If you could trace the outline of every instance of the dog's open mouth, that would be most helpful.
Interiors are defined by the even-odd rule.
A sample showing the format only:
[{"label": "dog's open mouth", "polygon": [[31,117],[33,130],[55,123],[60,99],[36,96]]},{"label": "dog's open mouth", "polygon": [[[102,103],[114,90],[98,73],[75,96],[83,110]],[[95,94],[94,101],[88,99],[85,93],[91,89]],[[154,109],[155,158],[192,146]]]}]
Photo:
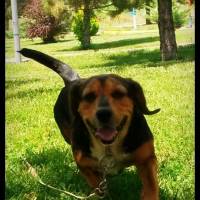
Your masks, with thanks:
[{"label": "dog's open mouth", "polygon": [[99,138],[101,138],[99,139],[103,142],[101,143],[107,144],[111,144],[114,140],[117,135],[118,131],[116,129],[108,127],[103,127],[105,128],[100,128],[96,130],[95,136]]},{"label": "dog's open mouth", "polygon": [[128,117],[126,115],[121,121],[119,125],[115,128],[109,126],[105,126],[98,128],[94,127],[90,122],[91,121],[87,120],[87,124],[88,124],[90,128],[92,128],[95,133],[95,136],[100,139],[103,144],[109,144],[113,143],[118,134],[118,132],[120,132],[123,128],[126,123]]}]

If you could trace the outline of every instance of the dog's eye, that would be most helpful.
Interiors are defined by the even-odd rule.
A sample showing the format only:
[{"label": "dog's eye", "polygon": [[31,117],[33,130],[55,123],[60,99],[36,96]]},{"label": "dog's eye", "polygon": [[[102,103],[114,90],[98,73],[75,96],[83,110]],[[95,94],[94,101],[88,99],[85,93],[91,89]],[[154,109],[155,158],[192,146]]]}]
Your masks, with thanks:
[{"label": "dog's eye", "polygon": [[83,100],[89,102],[93,102],[96,98],[96,94],[92,92],[90,93],[89,93],[83,96]]},{"label": "dog's eye", "polygon": [[120,91],[114,91],[111,95],[112,97],[116,99],[120,99],[124,97],[126,94],[124,92]]}]

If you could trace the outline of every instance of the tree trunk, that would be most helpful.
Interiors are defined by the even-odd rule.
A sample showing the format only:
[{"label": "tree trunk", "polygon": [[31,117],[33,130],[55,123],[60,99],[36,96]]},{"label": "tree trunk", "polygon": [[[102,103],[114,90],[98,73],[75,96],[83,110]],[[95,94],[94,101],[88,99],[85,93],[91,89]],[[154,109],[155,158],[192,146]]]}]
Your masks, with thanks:
[{"label": "tree trunk", "polygon": [[83,38],[81,42],[82,47],[83,49],[87,49],[90,48],[91,41],[90,40],[90,23],[91,11],[89,6],[90,2],[90,0],[85,0],[84,3],[84,7],[83,14],[84,12],[83,21]]},{"label": "tree trunk", "polygon": [[47,35],[47,37],[42,38],[43,42],[46,43],[55,43],[56,41],[56,39],[51,35]]},{"label": "tree trunk", "polygon": [[177,46],[176,42],[174,25],[173,21],[172,8],[172,0],[158,0],[158,23],[160,38],[160,48],[161,56],[162,60],[172,60],[177,58]]}]

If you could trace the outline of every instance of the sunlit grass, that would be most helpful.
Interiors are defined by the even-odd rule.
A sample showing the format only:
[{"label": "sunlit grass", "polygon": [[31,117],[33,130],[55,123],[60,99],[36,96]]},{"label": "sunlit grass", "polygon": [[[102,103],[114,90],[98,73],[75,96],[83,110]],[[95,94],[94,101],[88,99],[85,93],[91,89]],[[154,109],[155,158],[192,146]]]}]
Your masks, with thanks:
[{"label": "sunlit grass", "polygon": [[[156,31],[142,34],[130,34],[112,36],[104,34],[94,37],[92,50],[84,51],[79,50],[78,44],[73,35],[69,35],[60,42],[43,45],[39,39],[34,41],[22,40],[21,46],[42,51],[59,59],[69,64],[83,77],[88,77],[96,74],[107,73],[114,73],[125,77],[129,77],[141,83],[146,96],[149,109],[161,108],[161,113],[146,117],[155,137],[155,146],[159,164],[159,175],[160,195],[162,200],[177,199],[194,199],[194,45],[188,45],[179,47],[178,61],[160,62],[159,41]],[[54,120],[53,107],[63,83],[60,77],[52,71],[33,61],[29,61],[18,64],[6,64],[6,199],[73,199],[50,190],[38,184],[28,173],[22,162],[22,158],[26,157],[37,170],[44,181],[56,187],[68,190],[77,194],[84,195],[90,191],[85,181],[80,175],[73,160],[70,148],[64,141]],[[120,175],[109,179],[109,189],[113,200],[121,200],[125,198],[129,200],[133,199],[138,200],[141,184],[134,167],[130,167]],[[177,37],[178,43],[191,44],[190,39],[193,35],[192,31],[187,28],[188,32],[177,30]],[[12,41],[8,40],[6,44],[6,54],[12,57]]]}]

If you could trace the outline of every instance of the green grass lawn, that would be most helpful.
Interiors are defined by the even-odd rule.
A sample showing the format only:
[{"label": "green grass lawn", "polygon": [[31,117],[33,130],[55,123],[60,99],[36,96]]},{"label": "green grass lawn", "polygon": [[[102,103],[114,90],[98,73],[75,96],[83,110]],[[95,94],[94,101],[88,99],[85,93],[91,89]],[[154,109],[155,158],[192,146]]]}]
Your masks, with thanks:
[{"label": "green grass lawn", "polygon": [[[125,77],[129,77],[141,83],[145,92],[149,109],[161,108],[161,113],[151,116],[146,116],[155,138],[155,146],[159,164],[159,175],[160,197],[167,200],[173,199],[188,200],[194,199],[194,43],[194,33],[192,29],[184,29],[175,31],[178,45],[178,61],[160,62],[158,29],[152,25],[150,31],[145,25],[142,33],[142,27],[136,31],[124,31],[119,30],[105,31],[92,38],[93,44],[93,49],[85,51],[79,50],[78,44],[73,35],[68,35],[57,43],[43,45],[40,40],[22,40],[21,46],[38,50],[45,52],[69,64],[83,77],[88,77],[95,74],[108,73],[114,73]],[[42,179],[47,183],[59,188],[67,190],[80,195],[85,195],[90,191],[84,179],[80,176],[72,157],[70,146],[65,143],[54,120],[53,113],[53,107],[63,83],[60,77],[52,71],[33,61],[29,61],[18,64],[6,64],[6,199],[25,199],[29,200],[42,199],[73,199],[41,186],[30,176],[22,160],[26,158],[37,170]],[[130,167],[117,177],[108,178],[110,194],[113,200],[138,200],[141,184],[134,167]],[[13,57],[13,40],[6,40],[6,57]]]}]

